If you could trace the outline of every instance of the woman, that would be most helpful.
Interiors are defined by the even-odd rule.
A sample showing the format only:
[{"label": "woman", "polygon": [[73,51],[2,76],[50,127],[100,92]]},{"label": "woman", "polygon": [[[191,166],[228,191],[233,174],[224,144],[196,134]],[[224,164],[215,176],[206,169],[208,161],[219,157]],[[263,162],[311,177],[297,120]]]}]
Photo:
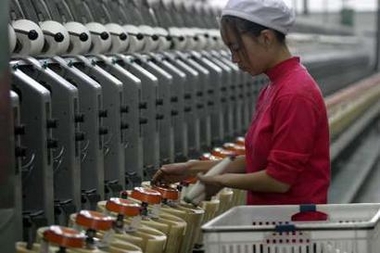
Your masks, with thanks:
[{"label": "woman", "polygon": [[[224,187],[243,189],[248,191],[247,204],[252,205],[297,204],[323,204],[327,202],[327,193],[330,180],[329,137],[327,114],[323,98],[319,87],[307,71],[300,63],[300,58],[292,56],[285,42],[285,36],[294,22],[294,16],[291,10],[280,0],[230,0],[222,13],[221,24],[221,32],[224,43],[229,47],[232,55],[232,61],[237,64],[242,70],[248,72],[253,76],[264,74],[268,76],[270,83],[261,90],[250,126],[245,138],[246,156],[240,156],[231,163],[225,174],[209,177],[199,175],[200,180],[207,185],[211,192]],[[153,179],[153,183],[161,182],[172,183],[205,172],[218,162],[212,161],[191,161],[184,163],[165,165],[159,170]]]}]

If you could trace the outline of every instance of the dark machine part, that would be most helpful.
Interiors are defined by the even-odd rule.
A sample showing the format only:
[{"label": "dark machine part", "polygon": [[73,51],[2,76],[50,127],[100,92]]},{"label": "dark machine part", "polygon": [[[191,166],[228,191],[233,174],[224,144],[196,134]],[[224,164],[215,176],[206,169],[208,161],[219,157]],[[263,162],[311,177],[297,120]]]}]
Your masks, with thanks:
[{"label": "dark machine part", "polygon": [[8,1],[4,0],[0,0],[0,4],[3,8],[0,8],[0,31],[3,36],[0,37],[0,42],[2,46],[0,50],[0,114],[2,118],[0,121],[0,165],[1,169],[0,184],[0,243],[2,251],[7,252],[14,252],[14,242],[20,237],[19,231],[16,227],[18,223],[16,220],[18,218],[15,209],[15,201],[18,201],[15,197],[15,175],[14,158],[13,127],[10,90],[10,72],[8,62],[9,62],[8,43],[8,8]]}]

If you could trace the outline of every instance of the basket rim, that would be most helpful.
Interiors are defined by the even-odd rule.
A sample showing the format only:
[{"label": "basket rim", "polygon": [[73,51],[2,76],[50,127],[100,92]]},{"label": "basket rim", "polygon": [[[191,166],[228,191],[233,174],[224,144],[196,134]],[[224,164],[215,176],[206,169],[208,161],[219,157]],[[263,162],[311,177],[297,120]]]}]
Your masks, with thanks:
[{"label": "basket rim", "polygon": [[308,207],[312,207],[316,210],[323,210],[327,208],[347,208],[348,210],[354,206],[358,208],[377,208],[377,210],[372,217],[371,217],[366,221],[351,221],[347,222],[331,221],[289,221],[289,223],[282,225],[271,224],[257,225],[231,226],[233,225],[221,225],[215,226],[215,224],[237,211],[247,209],[260,209],[264,210],[270,208],[270,209],[277,208],[285,208],[293,210],[303,209],[305,205],[284,205],[262,206],[237,206],[232,208],[223,214],[211,220],[203,225],[201,229],[204,233],[221,232],[219,233],[234,232],[280,232],[307,231],[307,230],[314,231],[331,231],[354,230],[369,230],[374,229],[377,224],[380,220],[380,203],[358,203],[356,204],[332,204],[310,205],[306,205]]}]

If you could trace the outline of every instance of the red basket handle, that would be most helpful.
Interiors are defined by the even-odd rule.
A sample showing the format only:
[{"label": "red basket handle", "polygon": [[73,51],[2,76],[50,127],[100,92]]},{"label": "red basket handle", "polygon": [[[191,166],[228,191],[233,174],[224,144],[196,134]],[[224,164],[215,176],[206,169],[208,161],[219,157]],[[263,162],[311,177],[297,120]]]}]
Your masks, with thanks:
[{"label": "red basket handle", "polygon": [[323,221],[328,220],[328,214],[321,212],[317,210],[317,206],[314,204],[310,204],[306,205],[300,205],[300,211],[297,213],[291,216],[291,220],[294,221]]}]

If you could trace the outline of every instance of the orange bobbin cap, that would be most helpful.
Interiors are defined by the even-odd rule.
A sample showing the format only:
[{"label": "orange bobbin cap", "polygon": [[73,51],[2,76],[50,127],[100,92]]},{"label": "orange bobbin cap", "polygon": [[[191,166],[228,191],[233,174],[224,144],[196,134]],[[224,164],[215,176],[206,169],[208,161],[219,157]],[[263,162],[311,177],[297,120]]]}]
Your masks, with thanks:
[{"label": "orange bobbin cap", "polygon": [[238,154],[234,151],[228,150],[221,148],[214,148],[211,153],[213,155],[217,157],[225,158],[226,157],[231,156],[235,156]]},{"label": "orange bobbin cap", "polygon": [[162,198],[161,193],[155,190],[147,188],[139,187],[135,187],[130,196],[133,198],[149,204],[157,204],[161,203]]},{"label": "orange bobbin cap", "polygon": [[82,210],[77,214],[76,219],[76,223],[81,226],[87,228],[97,230],[101,230],[105,231],[111,229],[111,228],[113,224],[114,218],[105,215],[99,212],[94,211]]},{"label": "orange bobbin cap", "polygon": [[225,143],[223,146],[224,149],[236,152],[236,154],[241,155],[245,155],[245,146],[233,143]]},{"label": "orange bobbin cap", "polygon": [[178,200],[179,196],[179,191],[177,189],[170,187],[164,187],[154,186],[156,187],[152,187],[152,189],[157,191],[161,193],[162,197],[162,198],[170,200]]},{"label": "orange bobbin cap", "polygon": [[217,160],[221,160],[221,158],[219,157],[217,157],[213,155],[210,153],[206,153],[202,154],[200,158],[198,159],[200,160],[204,160],[202,161],[207,160],[215,161]]},{"label": "orange bobbin cap", "polygon": [[235,139],[235,143],[239,145],[243,145],[244,147],[245,143],[245,138],[243,137],[238,137]]},{"label": "orange bobbin cap", "polygon": [[131,200],[119,198],[111,198],[107,201],[106,206],[107,210],[130,217],[138,216],[140,213],[140,205],[131,201]]},{"label": "orange bobbin cap", "polygon": [[188,178],[182,181],[182,183],[187,184],[187,185],[194,184],[198,181],[197,177],[191,177],[189,178]]},{"label": "orange bobbin cap", "polygon": [[63,227],[54,225],[49,227],[45,232],[44,230],[43,236],[45,240],[51,243],[53,243],[65,248],[82,248],[84,245],[86,236],[78,231],[71,228]]}]

